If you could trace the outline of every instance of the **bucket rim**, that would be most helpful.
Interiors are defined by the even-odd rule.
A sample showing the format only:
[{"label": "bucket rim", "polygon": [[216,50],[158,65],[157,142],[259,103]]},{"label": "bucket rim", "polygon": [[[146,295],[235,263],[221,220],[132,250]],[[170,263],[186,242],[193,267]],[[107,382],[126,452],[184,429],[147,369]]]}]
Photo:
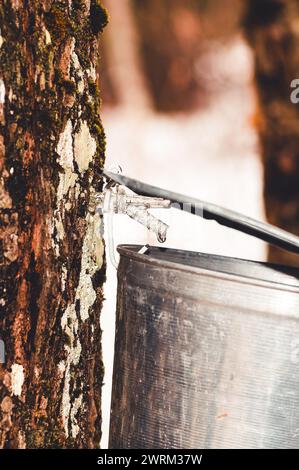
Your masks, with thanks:
[{"label": "bucket rim", "polygon": [[[224,280],[231,280],[243,284],[247,284],[279,290],[287,291],[295,293],[299,293],[299,268],[292,266],[288,266],[259,261],[249,260],[241,258],[227,256],[210,253],[198,252],[190,250],[185,250],[172,248],[147,245],[149,250],[162,252],[175,253],[187,253],[190,255],[195,255],[206,258],[209,257],[211,261],[232,261],[240,265],[247,266],[250,272],[250,267],[256,267],[264,270],[268,270],[269,275],[276,273],[277,278],[280,275],[282,279],[280,281],[275,279],[264,279],[247,274],[242,273],[221,271],[216,269],[190,265],[181,263],[167,259],[156,258],[152,253],[139,253],[140,249],[145,245],[122,244],[117,246],[117,250],[120,255],[138,262],[186,272]],[[285,271],[290,271],[294,274],[289,274]],[[294,277],[296,272],[298,277]]]}]

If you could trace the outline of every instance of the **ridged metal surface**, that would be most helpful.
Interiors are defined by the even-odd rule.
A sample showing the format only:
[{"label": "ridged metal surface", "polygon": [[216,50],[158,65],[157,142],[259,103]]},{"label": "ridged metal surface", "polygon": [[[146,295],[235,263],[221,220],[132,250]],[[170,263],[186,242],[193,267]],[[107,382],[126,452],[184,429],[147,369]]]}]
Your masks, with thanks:
[{"label": "ridged metal surface", "polygon": [[299,271],[241,260],[176,250],[150,248],[145,255],[136,253],[140,247],[124,246],[118,248],[121,256],[118,275],[118,296],[110,439],[110,448],[299,448]]}]

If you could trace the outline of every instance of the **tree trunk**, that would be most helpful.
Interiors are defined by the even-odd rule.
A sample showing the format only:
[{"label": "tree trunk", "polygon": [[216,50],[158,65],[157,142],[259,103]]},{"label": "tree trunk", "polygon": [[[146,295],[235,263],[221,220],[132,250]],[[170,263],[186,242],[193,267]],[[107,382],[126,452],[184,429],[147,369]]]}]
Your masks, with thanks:
[{"label": "tree trunk", "polygon": [[[272,223],[299,235],[299,107],[292,103],[290,97],[292,90],[290,86],[293,79],[298,77],[299,69],[299,6],[297,0],[247,0],[247,10],[245,20],[245,26],[248,39],[255,52],[256,82],[259,101],[259,107],[257,115],[257,121],[259,128],[261,147],[265,170],[265,202],[267,218]],[[290,264],[298,263],[298,257],[271,247],[269,253],[270,260]]]},{"label": "tree trunk", "polygon": [[102,286],[105,275],[105,263],[100,216],[92,213],[92,201],[96,192],[102,189],[101,171],[104,160],[105,138],[99,115],[99,96],[96,76],[97,54],[97,37],[107,22],[107,15],[98,0],[2,0],[0,8],[0,65],[0,147],[1,159],[0,200],[1,218],[0,229],[1,249],[0,338],[5,354],[0,365],[0,448],[98,447],[101,434],[101,387],[103,375],[101,352],[100,310],[103,297]]}]

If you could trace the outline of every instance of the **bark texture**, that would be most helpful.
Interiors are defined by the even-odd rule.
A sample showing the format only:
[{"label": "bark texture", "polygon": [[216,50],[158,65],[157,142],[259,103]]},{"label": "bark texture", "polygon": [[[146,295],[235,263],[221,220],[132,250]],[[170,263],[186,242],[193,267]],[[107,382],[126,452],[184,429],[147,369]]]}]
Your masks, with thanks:
[{"label": "bark texture", "polygon": [[[265,198],[266,214],[269,221],[289,231],[299,235],[299,106],[292,103],[290,97],[292,90],[290,86],[292,80],[299,77],[299,3],[295,0],[247,0],[247,9],[245,17],[245,27],[247,36],[255,54],[256,81],[259,104],[257,115],[257,123],[259,130],[261,147],[265,171]],[[298,264],[298,257],[271,247],[269,253],[269,257],[271,261],[293,264]]]},{"label": "bark texture", "polygon": [[97,447],[101,434],[101,387],[103,375],[101,356],[101,334],[99,321],[105,272],[104,248],[101,233],[101,218],[92,212],[94,194],[102,189],[101,171],[104,160],[105,138],[99,114],[99,97],[96,70],[98,55],[98,35],[107,22],[106,12],[97,0],[2,0],[0,7],[0,151],[1,155],[0,204],[1,291],[0,296],[0,338],[5,347],[5,362],[0,365],[0,448]]}]

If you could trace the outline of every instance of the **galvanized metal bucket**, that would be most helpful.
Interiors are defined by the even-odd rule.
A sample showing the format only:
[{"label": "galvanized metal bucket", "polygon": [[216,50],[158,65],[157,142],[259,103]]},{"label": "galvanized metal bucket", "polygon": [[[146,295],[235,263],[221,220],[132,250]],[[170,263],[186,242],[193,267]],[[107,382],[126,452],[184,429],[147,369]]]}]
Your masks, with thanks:
[{"label": "galvanized metal bucket", "polygon": [[118,273],[118,294],[110,437],[110,448],[299,448],[299,270],[243,260],[191,252],[150,247],[144,254],[139,253],[139,246],[119,246],[120,262]]}]

